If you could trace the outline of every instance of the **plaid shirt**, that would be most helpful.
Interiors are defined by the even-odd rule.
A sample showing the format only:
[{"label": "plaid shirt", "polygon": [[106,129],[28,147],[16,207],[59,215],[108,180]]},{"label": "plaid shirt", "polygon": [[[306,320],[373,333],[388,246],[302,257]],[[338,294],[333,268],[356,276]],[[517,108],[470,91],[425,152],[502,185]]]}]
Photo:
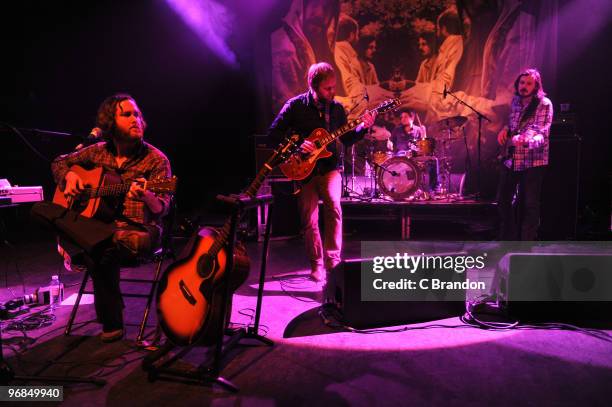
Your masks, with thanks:
[{"label": "plaid shirt", "polygon": [[[123,182],[129,182],[140,177],[150,180],[171,177],[171,170],[169,160],[160,150],[145,142],[139,145],[132,156],[127,159],[119,168],[117,164],[114,144],[107,142],[101,142],[58,157],[52,163],[52,170],[55,181],[63,190],[65,183],[65,176],[71,166],[79,165],[87,169],[95,167],[103,167],[105,172],[112,172],[119,175]],[[167,213],[171,197],[167,194],[156,194],[164,206],[161,214],[153,215],[143,201],[125,198],[119,222],[123,220],[132,223],[144,224],[159,227],[161,218]]]},{"label": "plaid shirt", "polygon": [[549,133],[552,121],[553,113],[553,107],[551,101],[544,96],[537,107],[534,115],[521,124],[520,119],[528,105],[523,106],[519,96],[515,96],[512,100],[511,105],[511,111],[509,121],[509,138],[517,134],[524,134],[526,131],[531,130],[538,134],[544,135],[544,144],[535,148],[529,148],[528,143],[514,146],[513,157],[513,171],[521,171],[529,168],[546,165],[548,164],[549,148]]}]

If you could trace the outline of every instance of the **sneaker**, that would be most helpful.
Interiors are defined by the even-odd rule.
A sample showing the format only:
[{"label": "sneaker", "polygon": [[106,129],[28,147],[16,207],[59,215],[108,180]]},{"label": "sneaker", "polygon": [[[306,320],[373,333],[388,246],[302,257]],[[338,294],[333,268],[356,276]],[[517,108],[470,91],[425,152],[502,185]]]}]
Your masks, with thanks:
[{"label": "sneaker", "polygon": [[122,339],[124,334],[124,330],[121,328],[119,329],[107,332],[103,331],[101,335],[100,336],[101,341],[105,343],[108,343],[117,341]]}]

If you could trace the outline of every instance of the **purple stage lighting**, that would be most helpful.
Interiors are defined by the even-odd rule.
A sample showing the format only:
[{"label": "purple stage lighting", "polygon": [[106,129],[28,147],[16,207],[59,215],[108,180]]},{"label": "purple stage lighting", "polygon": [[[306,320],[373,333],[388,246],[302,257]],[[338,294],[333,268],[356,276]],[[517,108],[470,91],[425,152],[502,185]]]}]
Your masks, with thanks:
[{"label": "purple stage lighting", "polygon": [[235,52],[231,49],[227,42],[232,33],[235,17],[233,13],[228,7],[213,0],[165,0],[168,4],[197,35],[224,63],[236,70],[239,66]]}]

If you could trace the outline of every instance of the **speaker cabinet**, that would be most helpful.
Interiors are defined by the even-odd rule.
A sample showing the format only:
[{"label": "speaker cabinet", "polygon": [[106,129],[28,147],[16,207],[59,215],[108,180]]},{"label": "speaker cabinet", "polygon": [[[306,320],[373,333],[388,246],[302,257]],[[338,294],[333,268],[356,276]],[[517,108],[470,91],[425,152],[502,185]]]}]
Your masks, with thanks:
[{"label": "speaker cabinet", "polygon": [[549,163],[543,183],[542,189],[541,222],[539,233],[539,240],[574,240],[576,236],[576,231],[579,177],[580,153],[580,138],[576,135],[552,135],[550,139],[549,156]]},{"label": "speaker cabinet", "polygon": [[269,182],[271,188],[271,192],[274,198],[274,210],[272,218],[272,224],[271,235],[274,237],[290,237],[300,235],[300,219],[298,207],[297,197],[294,193],[294,182],[287,179],[271,179]]},{"label": "speaker cabinet", "polygon": [[530,254],[509,254],[509,269],[499,272],[497,295],[499,300],[507,309],[510,316],[522,322],[566,322],[577,324],[595,326],[609,326],[612,322],[612,256],[599,254],[548,254],[532,253]]},{"label": "speaker cabinet", "polygon": [[465,301],[361,301],[361,265],[364,260],[360,259],[343,260],[333,271],[327,290],[328,294],[338,307],[344,324],[352,327],[362,329],[389,326],[428,321],[460,316],[465,312]]}]

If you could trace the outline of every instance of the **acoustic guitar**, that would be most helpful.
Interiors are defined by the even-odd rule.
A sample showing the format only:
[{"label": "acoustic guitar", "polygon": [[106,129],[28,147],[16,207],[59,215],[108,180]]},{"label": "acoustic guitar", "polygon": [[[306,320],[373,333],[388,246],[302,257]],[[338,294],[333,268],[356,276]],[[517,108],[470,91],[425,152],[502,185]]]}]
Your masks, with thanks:
[{"label": "acoustic guitar", "polygon": [[[53,198],[53,203],[73,210],[86,217],[92,217],[109,222],[114,219],[125,194],[129,191],[132,182],[125,182],[116,174],[104,171],[103,167],[98,167],[88,170],[78,165],[74,165],[69,168],[81,177],[85,187],[74,199],[67,199],[58,185]],[[156,193],[174,193],[176,189],[177,177],[173,177],[148,181],[143,184],[144,189]]]},{"label": "acoustic guitar", "polygon": [[[348,122],[330,134],[328,131],[322,128],[318,128],[312,131],[307,139],[313,143],[316,148],[313,152],[309,153],[296,152],[284,163],[279,166],[280,170],[287,178],[298,181],[307,178],[313,171],[317,161],[322,158],[330,157],[332,153],[328,151],[326,147],[332,142],[341,136],[355,128],[363,122],[362,117]],[[372,110],[381,113],[393,110],[400,106],[400,100],[396,98],[384,101]]]},{"label": "acoustic guitar", "polygon": [[[225,249],[231,228],[231,216],[220,229],[208,227],[201,228],[191,239],[181,257],[165,270],[160,280],[156,296],[158,320],[164,333],[174,344],[182,346],[198,343],[207,345],[213,343],[222,324],[227,326],[231,312],[231,294],[228,299],[227,310],[224,320],[222,303],[225,293],[225,284],[229,284],[232,294],[248,277],[250,263],[244,247],[240,242],[236,243],[234,257],[234,270],[227,270],[227,254]],[[255,197],[263,181],[275,166],[287,159],[297,148],[298,136],[293,136],[280,145],[267,160],[245,192],[248,197]]]}]

